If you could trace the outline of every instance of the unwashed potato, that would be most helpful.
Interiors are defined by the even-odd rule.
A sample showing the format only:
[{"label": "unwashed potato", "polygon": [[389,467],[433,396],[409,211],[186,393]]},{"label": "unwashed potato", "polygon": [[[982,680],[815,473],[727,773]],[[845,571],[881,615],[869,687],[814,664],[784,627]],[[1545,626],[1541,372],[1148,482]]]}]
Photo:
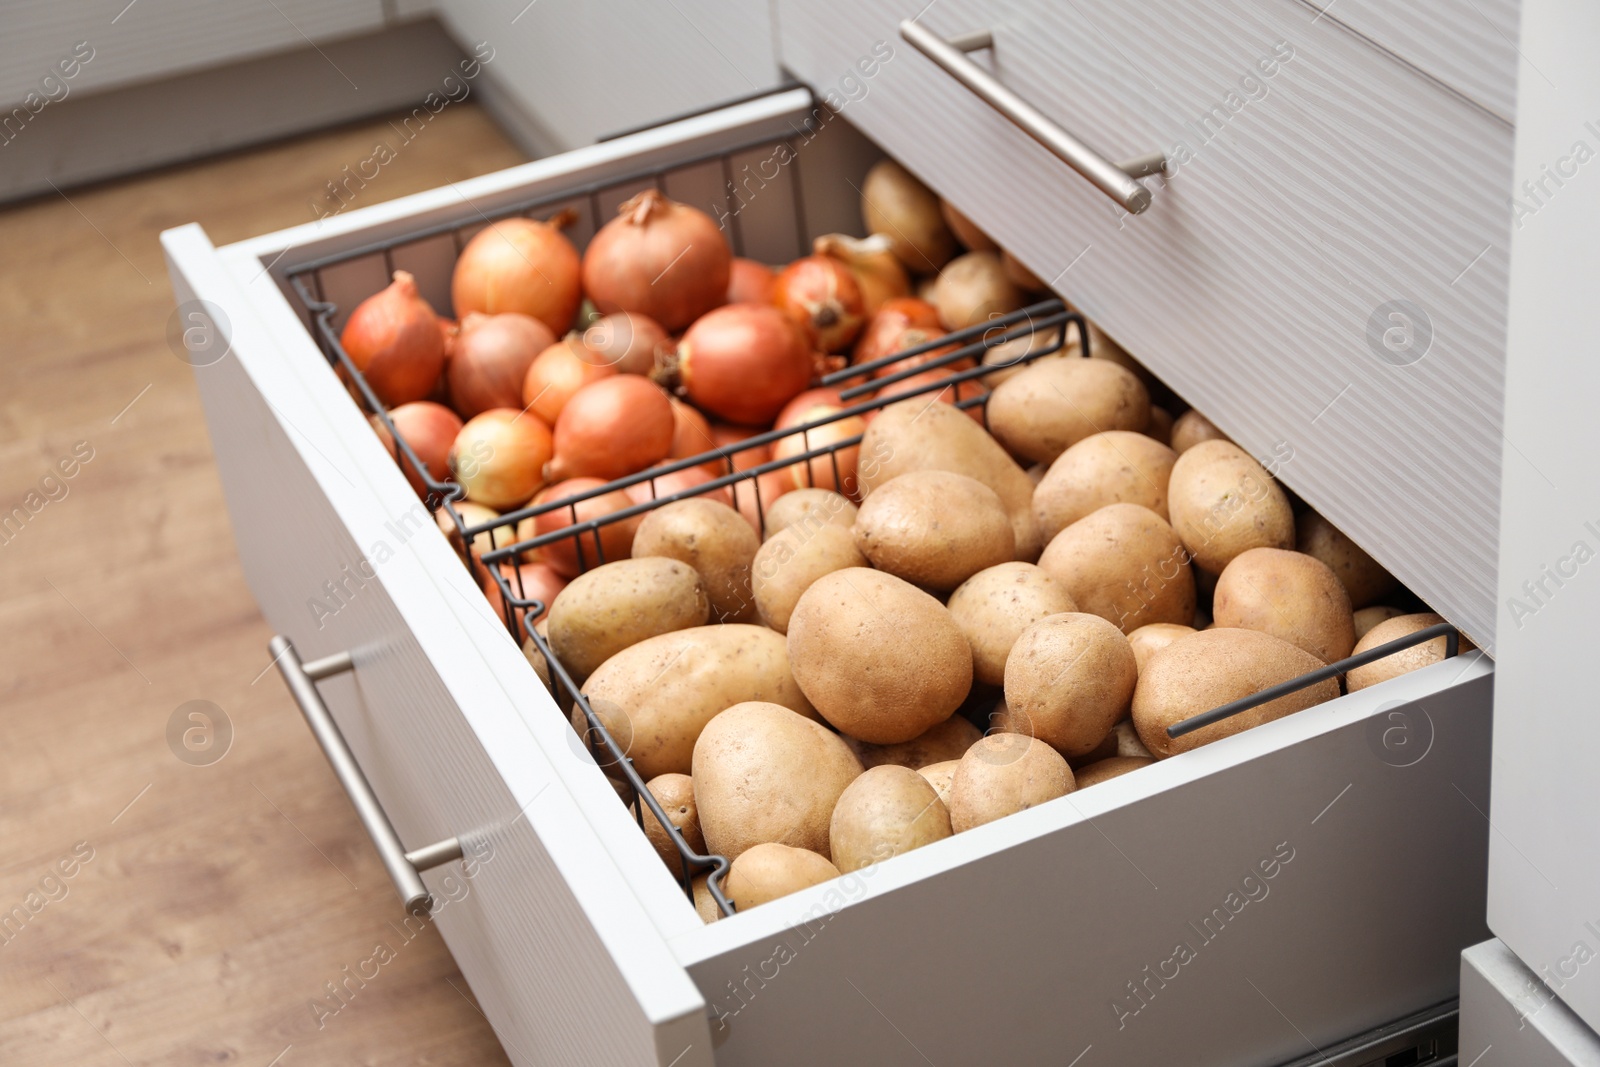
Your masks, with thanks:
[{"label": "unwashed potato", "polygon": [[705,725],[724,708],[745,701],[770,701],[811,717],[815,712],[794,678],[784,637],[762,626],[743,624],[715,624],[682,630],[647,639],[611,657],[590,676],[582,689],[603,724],[628,754],[645,780],[670,772],[690,773],[695,743]]},{"label": "unwashed potato", "polygon": [[1145,432],[1150,437],[1163,444],[1170,445],[1174,428],[1174,418],[1165,408],[1152,404],[1150,416]]},{"label": "unwashed potato", "polygon": [[988,486],[972,477],[941,470],[909,471],[876,487],[861,505],[853,530],[857,546],[874,567],[922,587],[941,592],[952,590],[977,572],[1015,558],[1014,530],[1000,497]]},{"label": "unwashed potato", "polygon": [[894,160],[883,159],[869,170],[862,184],[861,213],[869,232],[887,238],[894,254],[909,271],[920,275],[932,275],[957,253],[957,241],[940,213],[938,196]]},{"label": "unwashed potato", "polygon": [[1116,743],[1114,756],[1121,758],[1129,757],[1146,758],[1153,758],[1152,754],[1143,743],[1131,718],[1119,722],[1114,728],[1110,736]]},{"label": "unwashed potato", "polygon": [[892,575],[866,568],[848,568],[822,576],[802,594],[791,617],[787,637],[789,655],[799,687],[824,718],[842,732],[867,743],[888,744],[910,741],[950,716],[961,705],[972,685],[972,655],[967,641],[947,609],[929,594]]},{"label": "unwashed potato", "polygon": [[989,486],[1000,498],[1012,522],[1016,559],[1032,561],[1042,547],[1032,509],[1033,482],[999,444],[967,415],[951,406],[922,396],[888,405],[869,423],[862,440],[857,474],[865,498],[892,479],[913,470],[941,470],[966,475]]},{"label": "unwashed potato", "polygon": [[932,784],[911,768],[883,764],[866,771],[847,786],[833,810],[830,823],[830,844],[832,861],[843,874],[855,871],[952,835],[949,813]]},{"label": "unwashed potato", "polygon": [[721,911],[709,889],[709,872],[694,876],[691,883],[694,903],[697,914],[703,922],[708,924],[722,918]]},{"label": "unwashed potato", "polygon": [[842,740],[822,725],[773,703],[742,701],[712,718],[693,747],[692,775],[701,829],[709,851],[735,859],[747,849],[762,843],[778,843],[829,855],[829,819],[840,794],[864,769]]},{"label": "unwashed potato", "polygon": [[700,577],[692,567],[675,559],[650,557],[614,561],[579,575],[556,596],[549,609],[549,639],[553,653],[574,678],[582,681],[614,654],[651,637],[708,623],[711,609]]},{"label": "unwashed potato", "polygon": [[842,873],[827,858],[810,850],[773,843],[762,843],[754,846],[733,860],[725,881],[726,894],[736,909],[741,912],[809,887],[837,878]]},{"label": "unwashed potato", "polygon": [[1219,574],[1233,558],[1252,547],[1291,549],[1295,547],[1294,519],[1287,496],[1261,464],[1233,443],[1223,440],[1210,440],[1181,451],[1169,480],[1168,501],[1171,523],[1197,565]]},{"label": "unwashed potato", "polygon": [[1128,634],[1139,627],[1158,622],[1188,624],[1196,611],[1196,590],[1186,550],[1171,526],[1150,509],[1133,504],[1108,504],[1064,529],[1053,538],[1040,558],[1039,566],[1065,586],[1080,611],[1098,615]]},{"label": "unwashed potato", "polygon": [[1155,623],[1142,626],[1128,633],[1127,637],[1134,654],[1137,667],[1142,672],[1148,660],[1153,654],[1184,635],[1196,632],[1195,627],[1174,623]]},{"label": "unwashed potato", "polygon": [[946,805],[947,811],[950,799],[950,789],[955,771],[961,761],[957,758],[917,768],[917,772],[933,786],[941,802]]},{"label": "unwashed potato", "polygon": [[1142,431],[1149,422],[1150,400],[1146,387],[1132,371],[1108,359],[1043,359],[998,385],[987,402],[987,416],[990,432],[1012,454],[1034,462],[1050,462],[1078,441],[1100,432],[1112,430]]},{"label": "unwashed potato", "polygon": [[1068,758],[1092,752],[1107,736],[1115,724],[1128,714],[1138,676],[1134,654],[1126,638],[1115,626],[1098,616],[1084,613],[1064,613],[1048,617],[1027,627],[1018,639],[1005,668],[1006,732],[1020,733],[1041,739]]},{"label": "unwashed potato", "polygon": [[972,648],[974,673],[977,681],[990,685],[1003,684],[1006,660],[1017,639],[1028,626],[1050,615],[1079,610],[1064,584],[1038,566],[1020,562],[1005,562],[978,572],[956,589],[947,601],[947,607]]},{"label": "unwashed potato", "polygon": [[703,498],[690,498],[667,504],[646,513],[633,540],[632,555],[636,558],[651,556],[674,558],[693,568],[700,576],[711,606],[713,620],[727,622],[748,622],[756,619],[756,609],[751,590],[751,566],[761,542],[747,521],[729,505]]},{"label": "unwashed potato", "polygon": [[752,568],[752,591],[760,620],[778,633],[786,633],[795,607],[803,593],[821,576],[847,568],[868,566],[868,562],[859,549],[853,531],[836,525],[826,525],[811,529],[795,524],[769,538],[757,552]]},{"label": "unwashed potato", "polygon": [[843,495],[829,490],[814,488],[798,488],[785,493],[765,507],[765,536],[769,540],[782,530],[797,524],[811,530],[824,525],[833,525],[848,529],[854,524],[857,512],[857,506]]},{"label": "unwashed potato", "polygon": [[1213,440],[1229,441],[1230,439],[1196,409],[1190,409],[1177,417],[1173,422],[1170,439],[1171,447],[1180,455],[1192,447],[1203,442]]},{"label": "unwashed potato", "polygon": [[883,765],[893,765],[919,770],[928,765],[958,759],[982,736],[982,730],[957,713],[912,740],[898,744],[878,745],[859,741],[844,734],[843,739],[867,769]]},{"label": "unwashed potato", "polygon": [[1323,562],[1303,553],[1275,548],[1253,548],[1235,557],[1219,576],[1213,599],[1213,614],[1217,626],[1258,630],[1283,639],[1330,663],[1349,656],[1356,640],[1349,596],[1333,571]]},{"label": "unwashed potato", "polygon": [[[1346,676],[1347,689],[1352,693],[1444,660],[1447,651],[1446,638],[1441,636],[1400,651],[1348,672]],[[1355,653],[1364,652],[1445,621],[1441,616],[1433,613],[1418,613],[1396,617],[1375,625],[1355,646]],[[1463,634],[1459,640],[1459,651],[1464,652],[1476,647]]]},{"label": "unwashed potato", "polygon": [[[699,825],[692,778],[688,775],[672,773],[652,778],[645,786],[661,806],[669,821],[679,832],[693,851],[705,855],[705,843]],[[664,862],[675,875],[680,874],[683,868],[683,859],[667,831],[656,817],[647,804],[642,804],[644,832]]]},{"label": "unwashed potato", "polygon": [[1077,788],[1081,790],[1152,764],[1157,761],[1150,757],[1110,757],[1085,766],[1074,772]]},{"label": "unwashed potato", "polygon": [[1074,776],[1065,759],[1055,750],[1040,740],[1020,734],[998,733],[987,736],[972,746],[959,762],[952,779],[948,808],[953,831],[959,833],[1070,793],[1075,789]]},{"label": "unwashed potato", "polygon": [[1345,534],[1316,512],[1308,511],[1299,516],[1296,523],[1296,546],[1298,550],[1318,559],[1332,570],[1344,587],[1354,608],[1363,608],[1378,602],[1398,590],[1399,582]]},{"label": "unwashed potato", "polygon": [[1399,617],[1408,613],[1402,609],[1389,606],[1374,606],[1355,611],[1353,618],[1356,638],[1358,642],[1377,625],[1390,619]]},{"label": "unwashed potato", "polygon": [[1318,657],[1288,642],[1256,630],[1217,628],[1182,637],[1151,657],[1139,679],[1132,703],[1133,721],[1140,739],[1152,755],[1163,758],[1190,750],[1340,696],[1337,680],[1325,680],[1177,738],[1167,737],[1168,726],[1325,666]]},{"label": "unwashed potato", "polygon": [[1145,434],[1116,430],[1094,434],[1072,445],[1054,461],[1033,495],[1034,513],[1046,543],[1067,526],[1111,503],[1139,504],[1168,520],[1167,485],[1178,454]]}]

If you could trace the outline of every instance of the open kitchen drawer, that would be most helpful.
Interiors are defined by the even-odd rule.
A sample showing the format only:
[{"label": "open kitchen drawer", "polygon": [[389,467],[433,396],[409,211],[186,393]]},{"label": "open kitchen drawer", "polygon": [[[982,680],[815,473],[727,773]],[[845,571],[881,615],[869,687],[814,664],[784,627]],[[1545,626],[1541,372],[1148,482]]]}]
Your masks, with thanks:
[{"label": "open kitchen drawer", "polygon": [[[185,321],[218,334],[195,367],[246,575],[267,619],[309,660],[349,650],[354,669],[322,682],[321,692],[401,841],[413,849],[456,836],[476,859],[471,880],[453,866],[425,877],[444,899],[436,920],[513,1061],[522,1064],[792,1065],[826,1063],[1281,1065],[1455,996],[1459,950],[1483,938],[1491,663],[1467,653],[708,926],[704,926],[317,349],[285,278],[299,266],[338,257],[344,265],[322,271],[325,299],[351,306],[401,266],[442,306],[456,231],[517,203],[561,197],[592,212],[576,233],[656,174],[671,194],[725,214],[742,252],[775,261],[796,254],[809,233],[859,229],[856,187],[878,149],[797,89],[575,152],[218,250],[192,225],[163,236]],[[384,252],[404,232],[428,236]],[[447,876],[469,891],[438,892]]]}]

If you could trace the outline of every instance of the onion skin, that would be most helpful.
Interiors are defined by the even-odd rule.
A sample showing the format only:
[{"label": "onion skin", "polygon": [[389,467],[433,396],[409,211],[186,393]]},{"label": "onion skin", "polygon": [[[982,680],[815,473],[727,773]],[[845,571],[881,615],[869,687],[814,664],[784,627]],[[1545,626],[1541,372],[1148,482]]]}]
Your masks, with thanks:
[{"label": "onion skin", "polygon": [[491,314],[517,312],[538,319],[556,336],[563,335],[572,323],[582,298],[579,259],[575,248],[560,230],[571,216],[562,215],[548,222],[512,217],[491,224],[472,238],[458,258],[452,281],[452,298],[456,315],[463,317],[472,312]]},{"label": "onion skin", "polygon": [[768,425],[787,402],[807,388],[813,372],[813,353],[792,321],[775,307],[733,303],[717,309],[698,319],[682,337],[673,365],[665,368],[665,375],[697,408],[731,422],[754,426]]},{"label": "onion skin", "polygon": [[662,326],[646,315],[626,312],[618,312],[596,319],[583,334],[583,343],[619,373],[648,375],[656,365],[657,351],[667,347],[668,334]]},{"label": "onion skin", "polygon": [[[771,461],[771,444],[740,448],[741,443],[766,431],[765,427],[747,427],[724,423],[716,423],[711,426],[714,450],[727,452],[725,456],[707,462],[701,466],[715,477],[749,469]],[[729,465],[730,459],[732,463],[731,471]]]},{"label": "onion skin", "polygon": [[866,315],[873,316],[890,300],[907,297],[911,295],[911,283],[904,267],[893,253],[890,242],[880,235],[859,239],[842,234],[831,234],[818,237],[813,243],[813,252],[838,260],[850,269],[861,289]]},{"label": "onion skin", "polygon": [[981,324],[1019,309],[1025,304],[1024,294],[1007,278],[1001,259],[995,252],[968,252],[947,265],[938,278],[935,301],[942,324],[951,331]]},{"label": "onion skin", "polygon": [[545,483],[543,469],[550,459],[552,448],[550,430],[536,416],[510,408],[497,408],[478,414],[463,426],[450,450],[450,467],[456,481],[464,487],[468,499],[503,512],[519,507],[531,498]]},{"label": "onion skin", "polygon": [[[929,363],[956,350],[960,346],[950,343],[886,365],[873,372],[873,378],[881,378],[908,368]],[[918,347],[947,336],[943,328],[908,327],[900,333],[889,348],[889,354]],[[944,375],[974,365],[971,359],[962,359],[935,369]]]},{"label": "onion skin", "polygon": [[[792,477],[786,469],[778,469],[759,475],[753,479],[746,479],[733,483],[735,507],[753,527],[759,536],[763,534],[763,516],[765,509],[770,507],[776,499],[795,488]],[[757,494],[760,498],[758,507]]]},{"label": "onion skin", "polygon": [[[705,484],[713,480],[713,475],[700,467],[691,467],[653,478],[654,490],[652,494],[652,481],[643,481],[627,487],[623,490],[634,504],[668,497],[688,489]],[[697,496],[732,506],[732,499],[728,487],[722,487]]]},{"label": "onion skin", "polygon": [[675,398],[670,398],[674,419],[674,433],[669,458],[674,459],[688,458],[711,450],[716,447],[710,426],[704,415],[691,406]]},{"label": "onion skin", "polygon": [[554,430],[555,457],[549,463],[549,480],[558,481],[577,477],[620,478],[651,466],[668,456],[674,439],[675,421],[668,394],[648,379],[633,375],[614,375],[581,388],[563,408]]},{"label": "onion skin", "polygon": [[[989,390],[975,379],[969,379],[956,386],[949,386],[936,392],[921,393],[915,398],[931,403],[936,401],[954,405],[957,401],[985,395]],[[956,368],[946,367],[928,370],[888,386],[881,391],[883,396],[892,397],[947,378]],[[981,426],[985,425],[983,405],[975,405],[963,411]],[[867,413],[868,422],[877,414],[877,410]]]},{"label": "onion skin", "polygon": [[747,258],[735,257],[731,262],[729,283],[726,296],[727,303],[741,303],[768,304],[772,303],[774,287],[777,279],[777,273],[764,264]]},{"label": "onion skin", "polygon": [[[389,414],[399,436],[416,454],[436,482],[446,482],[452,479],[449,457],[452,446],[463,427],[462,420],[450,409],[430,401],[416,401],[393,408]],[[402,471],[420,498],[425,496],[427,490],[407,460],[397,457]]]},{"label": "onion skin", "polygon": [[940,204],[942,217],[960,244],[970,251],[979,251],[1000,252],[999,246],[982,230],[948,201],[941,199]]},{"label": "onion skin", "polygon": [[[597,549],[595,531],[587,532],[574,538],[561,538],[538,548],[539,558],[560,575],[570,579],[600,564],[602,554],[606,563],[630,558],[633,538],[643,515],[598,527],[599,540]],[[625,491],[618,489],[567,507],[557,508],[534,517],[532,533],[519,524],[518,540],[549,533],[574,525],[573,512],[575,508],[578,524],[604,517],[634,505]],[[540,504],[560,500],[601,487],[607,483],[598,478],[580,477],[560,482],[547,488],[536,500]]]},{"label": "onion skin", "polygon": [[[514,571],[504,561],[495,565],[505,576],[514,596],[520,599],[539,600],[545,609],[534,616],[536,622],[543,617],[554,599],[568,583],[567,577],[541,561],[519,563]],[[505,618],[505,603],[497,583],[491,575],[485,573],[483,589],[492,609],[499,618]]]},{"label": "onion skin", "polygon": [[447,372],[448,385],[453,406],[463,418],[470,418],[493,407],[522,407],[523,383],[535,358],[555,341],[551,332],[541,321],[519,313],[488,315],[472,312],[462,321]]},{"label": "onion skin", "polygon": [[341,334],[340,343],[381,401],[390,407],[426,398],[437,384],[445,363],[445,343],[438,317],[418,292],[412,274],[397,270],[390,285],[362,302],[354,309]]},{"label": "onion skin", "polygon": [[865,302],[854,273],[841,261],[825,255],[812,255],[795,261],[778,274],[773,295],[773,304],[787,315],[801,330],[812,348],[826,352],[838,352],[848,347],[864,326],[866,317]]},{"label": "onion skin", "polygon": [[938,197],[897,162],[886,159],[871,167],[862,186],[862,215],[870,232],[888,239],[895,254],[909,271],[918,275],[935,273],[957,253],[957,242],[942,214]]},{"label": "onion skin", "polygon": [[[467,527],[498,519],[499,513],[493,509],[465,500],[454,501],[452,507]],[[462,536],[449,514],[449,509],[441,507],[434,514],[438,526],[452,547],[465,561],[466,555]],[[491,545],[490,533],[480,533],[473,538],[471,549],[471,558],[481,561],[482,554],[496,547],[502,547],[512,542],[512,530],[496,531],[496,544]]]},{"label": "onion skin", "polygon": [[590,349],[575,334],[545,348],[529,366],[521,387],[520,396],[522,406],[549,425],[555,426],[564,407],[582,388],[615,374],[615,369],[602,355]]},{"label": "onion skin", "polygon": [[901,334],[908,328],[940,329],[938,313],[933,304],[915,297],[903,297],[888,300],[871,317],[854,347],[851,363],[857,365],[873,361],[900,350],[899,341]]},{"label": "onion skin", "polygon": [[582,288],[602,313],[635,312],[649,316],[669,332],[679,330],[726,300],[733,252],[718,225],[705,212],[671,200],[649,188],[622,204],[616,217],[604,225],[593,237],[582,259]]},{"label": "onion skin", "polygon": [[[859,444],[838,449],[831,455],[824,455],[780,469],[779,473],[786,475],[790,488],[821,488],[853,496],[858,490],[856,474],[859,451]],[[772,446],[773,460],[789,458],[863,433],[867,422],[859,415],[840,419],[808,431],[780,438]],[[786,429],[832,416],[851,405],[840,399],[838,388],[822,387],[806,391],[788,404],[775,422],[775,429]]]},{"label": "onion skin", "polygon": [[391,459],[398,460],[399,454],[394,437],[377,415],[368,415],[368,421],[382,445],[388,453]]}]

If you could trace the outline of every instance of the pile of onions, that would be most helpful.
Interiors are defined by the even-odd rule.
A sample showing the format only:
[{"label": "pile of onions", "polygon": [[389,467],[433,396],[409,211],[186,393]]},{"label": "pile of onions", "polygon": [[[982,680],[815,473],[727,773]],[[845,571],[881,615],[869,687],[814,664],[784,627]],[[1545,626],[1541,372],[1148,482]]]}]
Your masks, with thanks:
[{"label": "pile of onions", "polygon": [[445,364],[445,343],[438,317],[418,292],[413,275],[397,270],[390,285],[362,302],[354,309],[340,336],[340,343],[382,402],[389,407],[426,398],[435,387]]},{"label": "pile of onions", "polygon": [[768,304],[772,302],[773,290],[778,275],[770,268],[754,260],[736,256],[731,262],[729,282],[726,297],[728,303],[745,303]]},{"label": "pile of onions", "polygon": [[737,424],[767,426],[788,401],[805,389],[810,381],[814,364],[811,349],[790,319],[775,307],[732,303],[704,315],[685,333],[674,357],[658,368],[657,377],[706,412]]},{"label": "pile of onions", "polygon": [[550,482],[578,477],[619,478],[646,468],[669,456],[675,432],[675,421],[668,395],[649,379],[634,375],[614,375],[593,383],[576,392],[563,408],[554,429],[554,456],[547,471]]},{"label": "pile of onions", "polygon": [[[430,401],[416,401],[395,407],[389,413],[397,434],[413,451],[436,482],[444,482],[452,478],[449,457],[452,445],[463,428],[462,420],[450,409]],[[425,496],[426,488],[409,462],[402,462],[400,467],[419,496]]]},{"label": "pile of onions", "polygon": [[665,346],[668,340],[667,332],[654,320],[642,314],[619,312],[596,319],[583,334],[583,343],[619,373],[646,375],[654,368],[657,351]]},{"label": "pile of onions", "polygon": [[[820,488],[852,495],[857,491],[856,473],[860,445],[853,445],[780,469],[779,473],[786,475],[792,488]],[[789,458],[859,435],[865,430],[866,422],[859,416],[849,416],[801,433],[795,433],[773,442],[773,460]],[[832,416],[851,405],[840,399],[838,388],[815,388],[800,394],[785,407],[776,420],[775,429],[786,429]]]},{"label": "pile of onions", "polygon": [[813,255],[797,259],[778,274],[771,302],[798,326],[813,349],[825,352],[839,352],[853,341],[864,325],[866,314],[864,298],[853,272],[840,260],[824,255]]},{"label": "pile of onions", "polygon": [[954,260],[938,275],[935,300],[941,323],[951,331],[979,324],[1020,309],[1025,303],[1025,296],[1011,281],[1005,271],[999,255],[993,252],[981,251],[968,253]]},{"label": "pile of onions", "polygon": [[852,363],[858,365],[874,361],[902,349],[901,336],[907,329],[914,328],[929,330],[939,329],[938,311],[932,304],[914,297],[903,297],[889,300],[872,316],[853,350]]},{"label": "pile of onions", "polygon": [[602,313],[625,311],[645,314],[669,331],[678,331],[726,300],[732,251],[718,226],[705,212],[671,200],[654,189],[647,189],[622,204],[617,216],[596,232],[582,259],[582,288]]},{"label": "pile of onions", "polygon": [[878,163],[868,172],[862,187],[862,214],[870,232],[888,239],[894,253],[909,270],[917,274],[933,274],[956,254],[957,242],[942,214],[938,197],[896,162],[886,159]]},{"label": "pile of onions", "polygon": [[940,204],[942,217],[961,245],[970,251],[985,251],[996,252],[1000,250],[997,243],[947,200],[941,200]]},{"label": "pile of onions", "polygon": [[880,235],[859,239],[842,234],[828,234],[816,238],[813,244],[814,253],[838,260],[850,269],[860,287],[866,314],[872,316],[888,301],[909,296],[911,289],[910,280],[902,264],[894,254],[888,239]]},{"label": "pile of onions", "polygon": [[614,375],[616,370],[606,357],[592,349],[577,334],[569,334],[566,338],[545,348],[529,366],[520,390],[521,405],[548,424],[554,426],[567,403],[584,387]]},{"label": "pile of onions", "polygon": [[517,312],[538,319],[557,337],[570,327],[582,298],[578,252],[560,230],[572,220],[571,213],[562,213],[546,223],[520,217],[494,222],[472,238],[458,258],[452,281],[452,298],[456,314],[463,317],[472,312],[490,314]]},{"label": "pile of onions", "polygon": [[492,408],[523,406],[523,386],[531,365],[537,356],[555,341],[553,334],[541,321],[520,313],[509,312],[491,315],[470,312],[462,321],[447,372],[451,400],[458,413],[468,419]]},{"label": "pile of onions", "polygon": [[[506,578],[513,596],[519,599],[539,601],[545,609],[534,616],[535,622],[542,618],[553,600],[567,586],[568,578],[543,561],[519,563],[514,570],[504,561],[495,566]],[[497,617],[504,618],[505,604],[498,584],[492,575],[486,574],[484,578],[485,595]]]},{"label": "pile of onions", "polygon": [[[558,574],[571,578],[602,563],[630,558],[633,538],[643,516],[600,525],[597,530],[547,543],[538,549],[539,558]],[[534,516],[531,531],[519,523],[518,538],[524,540],[605,517],[634,505],[627,493],[620,489]],[[606,484],[601,478],[579,477],[557,483],[546,489],[535,502],[540,504],[564,499],[602,487]]]},{"label": "pile of onions", "polygon": [[669,398],[674,418],[674,433],[669,458],[676,459],[688,458],[712,450],[717,446],[708,421],[703,414],[691,406],[675,398]]},{"label": "pile of onions", "polygon": [[450,449],[449,462],[456,481],[464,487],[467,499],[501,511],[513,509],[528,501],[544,484],[543,468],[553,454],[551,433],[544,423],[536,417],[513,408],[497,408],[479,414],[464,425]]}]

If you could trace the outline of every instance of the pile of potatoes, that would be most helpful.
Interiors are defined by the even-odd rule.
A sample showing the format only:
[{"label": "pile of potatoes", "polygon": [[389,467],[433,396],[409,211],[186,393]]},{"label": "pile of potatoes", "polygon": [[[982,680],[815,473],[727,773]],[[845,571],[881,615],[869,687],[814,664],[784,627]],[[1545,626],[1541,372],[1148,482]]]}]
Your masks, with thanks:
[{"label": "pile of potatoes", "polygon": [[[627,558],[585,572],[558,594],[540,625],[553,651],[690,848],[731,859],[725,890],[744,909],[943,839],[1340,695],[1341,682],[1327,680],[1174,740],[1169,725],[1440,620],[1390,605],[1415,602],[1373,559],[1316,513],[1297,505],[1261,464],[1193,410],[1174,418],[1151,399],[1152,380],[1124,354],[1108,359],[1059,356],[999,372],[983,423],[929,397],[892,403],[870,419],[860,446],[854,498],[824,489],[800,489],[775,501],[759,534],[734,508],[711,498],[682,499],[647,513]],[[1442,638],[1352,672],[1344,683],[1355,691],[1442,658]],[[675,875],[683,870],[675,836],[647,812],[646,834]],[[696,891],[702,916],[716,918],[701,876]],[[530,641],[526,650],[548,685],[550,670]],[[581,710],[568,705],[577,731],[587,733]]]}]

